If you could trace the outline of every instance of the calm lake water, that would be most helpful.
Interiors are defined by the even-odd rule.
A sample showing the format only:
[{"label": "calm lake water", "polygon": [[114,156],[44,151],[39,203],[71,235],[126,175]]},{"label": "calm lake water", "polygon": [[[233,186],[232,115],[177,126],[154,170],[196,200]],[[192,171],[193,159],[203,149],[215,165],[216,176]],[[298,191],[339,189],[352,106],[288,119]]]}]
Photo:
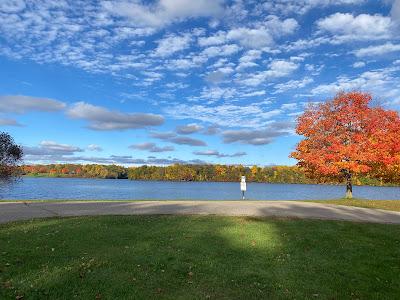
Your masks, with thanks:
[{"label": "calm lake water", "polygon": [[[118,200],[137,199],[172,200],[176,199],[187,200],[240,200],[241,195],[239,183],[201,182],[167,182],[96,179],[67,178],[23,178],[22,180],[11,185],[0,184],[0,198],[5,199],[34,200],[56,199],[93,200]],[[344,197],[345,186],[321,185],[283,184],[247,183],[246,199],[257,200],[293,200],[332,199]],[[360,198],[381,200],[385,199],[400,200],[400,187],[383,187],[355,186],[354,191],[354,196]]]}]

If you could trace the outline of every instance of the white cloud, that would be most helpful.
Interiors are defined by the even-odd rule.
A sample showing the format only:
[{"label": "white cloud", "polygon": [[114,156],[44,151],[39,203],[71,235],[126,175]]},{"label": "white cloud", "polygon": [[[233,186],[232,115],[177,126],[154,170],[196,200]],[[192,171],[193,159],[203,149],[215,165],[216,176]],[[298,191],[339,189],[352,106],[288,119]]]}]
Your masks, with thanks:
[{"label": "white cloud", "polygon": [[195,123],[190,123],[192,124],[177,126],[176,131],[179,134],[191,134],[196,133],[202,130],[203,128],[203,127]]},{"label": "white cloud", "polygon": [[132,21],[135,25],[142,26],[160,27],[175,21],[182,20],[189,18],[206,17],[211,17],[219,15],[223,11],[222,0],[198,0],[194,1],[190,0],[160,0],[153,4],[145,5],[130,1],[116,1],[114,2],[108,1],[103,4],[110,13],[127,18]]},{"label": "white cloud", "polygon": [[236,27],[226,32],[222,31],[218,31],[215,35],[201,38],[199,40],[199,45],[202,46],[219,45],[227,43],[229,41],[234,41],[240,44],[241,46],[249,48],[262,48],[267,46],[271,46],[275,44],[275,40],[285,35],[294,33],[298,26],[297,20],[291,19],[282,20],[275,16],[270,15],[266,17],[266,21],[257,24],[253,27]]},{"label": "white cloud", "polygon": [[34,111],[49,112],[55,111],[59,111],[65,108],[66,104],[62,102],[56,100],[45,98],[39,98],[27,96],[19,95],[8,95],[4,96],[0,96],[0,112],[7,113],[16,113],[21,114]]},{"label": "white cloud", "polygon": [[238,143],[254,145],[256,146],[269,144],[277,137],[286,135],[290,134],[293,130],[293,124],[290,122],[275,122],[270,124],[266,127],[262,129],[258,130],[229,130],[222,133],[224,143]]},{"label": "white cloud", "polygon": [[83,150],[78,147],[73,146],[66,144],[62,144],[52,141],[44,141],[40,142],[40,144],[41,147],[46,149],[51,150],[58,152],[82,152]]},{"label": "white cloud", "polygon": [[366,63],[362,61],[357,61],[359,62],[356,62],[353,64],[353,68],[361,68],[366,66]]},{"label": "white cloud", "polygon": [[238,41],[242,46],[252,48],[260,48],[272,45],[274,42],[273,38],[270,33],[266,28],[237,28],[229,31],[226,37],[230,40]]},{"label": "white cloud", "polygon": [[162,139],[160,140],[168,141],[172,143],[180,145],[197,146],[206,146],[207,144],[203,141],[198,139],[192,138],[185,136],[177,136],[177,134],[173,132],[153,132],[149,135],[153,138]]},{"label": "white cloud", "polygon": [[303,88],[313,82],[315,81],[312,78],[308,77],[304,77],[303,79],[299,80],[291,80],[284,83],[277,84],[273,87],[277,90],[273,93],[283,93],[289,90],[295,89],[299,89]]},{"label": "white cloud", "polygon": [[155,143],[150,142],[146,142],[144,143],[136,144],[129,146],[129,148],[139,150],[143,150],[148,151],[154,153],[168,152],[176,150],[171,146],[158,147]]},{"label": "white cloud", "polygon": [[219,158],[234,157],[241,157],[246,155],[248,153],[244,152],[238,152],[231,154],[220,153],[219,151],[215,150],[206,150],[204,151],[197,151],[193,152],[193,154],[203,156],[214,156]]},{"label": "white cloud", "polygon": [[298,108],[298,104],[296,103],[285,103],[281,105],[281,109],[284,110],[294,110]]},{"label": "white cloud", "polygon": [[400,23],[400,0],[394,0],[391,10],[391,16],[394,21],[398,23]]},{"label": "white cloud", "polygon": [[222,99],[230,99],[234,97],[237,93],[236,89],[232,88],[210,87],[212,88],[204,87],[202,91],[199,98],[205,100],[212,100],[214,101]]},{"label": "white cloud", "polygon": [[184,59],[174,59],[166,61],[166,63],[165,64],[167,69],[172,70],[178,70],[176,69],[184,70],[200,66],[197,63],[190,59],[186,59],[186,58]]},{"label": "white cloud", "polygon": [[241,71],[251,67],[255,67],[259,65],[253,61],[255,61],[261,58],[262,54],[262,51],[258,50],[248,50],[239,60],[239,64],[236,69],[236,70]]},{"label": "white cloud", "polygon": [[24,10],[26,6],[24,0],[4,0],[0,2],[0,12],[11,13],[16,13],[21,11]]},{"label": "white cloud", "polygon": [[168,140],[171,142],[180,145],[199,146],[208,146],[206,145],[208,144],[201,140],[188,137],[184,136],[177,136],[179,137],[175,137]]},{"label": "white cloud", "polygon": [[232,104],[223,104],[214,106],[206,105],[192,105],[180,104],[176,106],[169,106],[164,109],[165,113],[172,118],[177,119],[187,119],[196,120],[224,127],[246,127],[255,128],[263,126],[271,121],[272,118],[278,116],[283,112],[279,109],[266,109],[263,103],[253,103],[248,105],[242,104],[238,105]]},{"label": "white cloud", "polygon": [[240,83],[250,86],[257,86],[261,84],[266,82],[267,80],[287,76],[291,74],[299,68],[299,64],[291,61],[283,60],[273,60],[269,65],[269,70],[256,73],[252,74],[246,74],[245,78],[240,80]]},{"label": "white cloud", "polygon": [[172,54],[183,50],[188,48],[190,45],[191,40],[191,36],[187,34],[185,35],[180,36],[174,35],[169,35],[158,41],[157,40],[158,46],[154,51],[154,55],[164,57],[172,55]]},{"label": "white cloud", "polygon": [[354,51],[354,53],[357,57],[378,56],[382,56],[382,55],[394,52],[399,52],[400,50],[400,44],[393,44],[389,42],[382,45],[375,46],[371,46]]},{"label": "white cloud", "polygon": [[316,8],[322,8],[330,6],[351,5],[358,5],[363,3],[367,0],[269,0],[264,2],[261,6],[262,9],[267,12],[278,12],[282,14],[305,14],[310,10]]},{"label": "white cloud", "polygon": [[331,34],[331,43],[338,44],[351,41],[355,41],[366,40],[364,41],[389,39],[392,35],[391,31],[393,26],[391,18],[380,15],[361,14],[356,17],[349,13],[336,13],[325,18],[318,20],[316,24],[321,33],[327,33]]},{"label": "white cloud", "polygon": [[344,76],[339,76],[336,82],[320,85],[311,90],[311,95],[327,95],[332,96],[338,92],[341,91],[362,90],[367,92],[371,92],[372,94],[389,103],[393,102],[400,98],[400,78],[396,75],[399,70],[398,66],[397,67],[388,68],[369,71],[364,72],[358,76],[354,77]]},{"label": "white cloud", "polygon": [[89,128],[95,130],[120,130],[144,128],[150,126],[157,126],[164,123],[164,119],[162,116],[154,114],[136,113],[123,113],[116,111],[111,111],[103,107],[93,105],[83,102],[77,102],[67,110],[67,115],[74,119],[83,119],[89,121]]},{"label": "white cloud", "polygon": [[198,44],[203,47],[207,47],[209,46],[225,44],[227,40],[226,33],[227,32],[222,31],[218,31],[217,33],[211,36],[205,37],[200,37],[198,40]]},{"label": "white cloud", "polygon": [[30,160],[31,158],[32,160],[32,156],[38,156],[42,157],[44,156],[67,155],[72,155],[76,153],[77,152],[81,152],[85,151],[78,147],[67,144],[62,144],[52,141],[41,141],[38,147],[26,147],[28,146],[23,147],[24,149],[24,154],[28,156]]},{"label": "white cloud", "polygon": [[249,92],[241,94],[241,97],[253,97],[262,96],[266,94],[266,91],[264,90],[259,90],[257,91]]},{"label": "white cloud", "polygon": [[216,46],[212,46],[205,49],[201,52],[201,55],[206,56],[204,57],[210,58],[218,56],[229,56],[234,54],[238,52],[241,49],[235,44],[226,44],[228,45]]},{"label": "white cloud", "polygon": [[276,16],[268,16],[265,22],[261,23],[260,27],[250,28],[244,28],[242,27],[230,30],[227,35],[228,40],[229,39],[238,41],[241,45],[251,48],[260,48],[268,46],[271,46],[275,44],[275,39],[278,39],[283,36],[294,33],[298,29],[299,25],[295,19],[289,19],[281,20]]},{"label": "white cloud", "polygon": [[99,152],[103,151],[102,147],[98,146],[100,145],[93,144],[91,144],[87,146],[87,149],[90,151],[95,151]]}]

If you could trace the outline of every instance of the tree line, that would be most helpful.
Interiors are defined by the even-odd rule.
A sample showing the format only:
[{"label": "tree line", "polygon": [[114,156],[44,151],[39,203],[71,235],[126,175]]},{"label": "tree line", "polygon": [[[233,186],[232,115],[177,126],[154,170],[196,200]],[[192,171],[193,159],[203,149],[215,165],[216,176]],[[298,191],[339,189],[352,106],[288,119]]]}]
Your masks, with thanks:
[{"label": "tree line", "polygon": [[[267,166],[267,167],[235,165],[194,165],[178,164],[167,166],[149,166],[125,167],[117,165],[109,165],[89,164],[85,165],[77,164],[50,164],[48,165],[25,165],[21,167],[23,175],[38,177],[67,177],[90,178],[119,179],[144,180],[169,181],[207,181],[230,182],[238,182],[241,176],[246,176],[247,181],[252,182],[302,184],[309,184],[328,183],[335,184],[341,181],[335,178],[313,177],[308,174],[297,166]],[[354,177],[354,182],[359,185],[393,185],[400,184],[400,178],[393,177],[392,181],[388,181],[386,177],[366,176]]]}]

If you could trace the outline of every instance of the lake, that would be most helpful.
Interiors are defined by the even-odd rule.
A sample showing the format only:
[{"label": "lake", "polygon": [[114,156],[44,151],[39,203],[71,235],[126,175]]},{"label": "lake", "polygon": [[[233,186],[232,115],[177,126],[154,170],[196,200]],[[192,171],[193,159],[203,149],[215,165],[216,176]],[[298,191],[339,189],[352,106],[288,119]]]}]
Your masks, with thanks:
[{"label": "lake", "polygon": [[[24,178],[19,181],[10,185],[4,183],[0,185],[0,199],[43,200],[51,199],[60,200],[64,199],[83,200],[172,200],[240,200],[241,195],[239,182],[235,183],[215,182],[178,182],[142,181],[99,179],[65,178]],[[247,183],[246,199],[257,200],[298,200],[331,199],[340,198],[345,195],[345,186],[324,185],[284,184],[251,183]],[[378,200],[400,200],[400,187],[384,187],[354,186],[353,197]]]}]

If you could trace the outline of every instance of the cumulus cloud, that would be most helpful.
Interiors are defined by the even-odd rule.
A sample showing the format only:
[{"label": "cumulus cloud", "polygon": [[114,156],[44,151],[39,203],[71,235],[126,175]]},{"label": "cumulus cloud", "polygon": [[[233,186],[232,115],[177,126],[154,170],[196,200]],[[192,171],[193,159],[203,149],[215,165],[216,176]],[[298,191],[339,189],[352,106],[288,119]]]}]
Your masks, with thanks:
[{"label": "cumulus cloud", "polygon": [[91,144],[87,146],[87,149],[90,151],[95,151],[99,152],[103,151],[102,147],[98,146],[100,145],[93,144]]},{"label": "cumulus cloud", "polygon": [[66,144],[62,144],[52,141],[42,141],[40,144],[41,147],[44,148],[54,151],[59,152],[81,152],[84,151],[77,147]]},{"label": "cumulus cloud", "polygon": [[366,63],[362,61],[358,61],[353,64],[353,68],[361,68],[366,66]]},{"label": "cumulus cloud", "polygon": [[225,44],[227,40],[226,33],[225,31],[219,31],[213,35],[205,37],[199,37],[198,40],[198,44],[203,47],[207,47],[209,46]]},{"label": "cumulus cloud", "polygon": [[253,67],[257,67],[258,65],[255,61],[261,58],[262,54],[262,51],[258,50],[248,50],[239,60],[239,64],[236,69],[236,70],[241,71],[245,70],[245,69]]},{"label": "cumulus cloud", "polygon": [[227,45],[217,46],[212,46],[207,48],[202,51],[200,55],[205,57],[207,58],[211,58],[219,56],[224,56],[222,57],[230,56],[236,53],[240,50],[240,47],[235,44],[225,44]]},{"label": "cumulus cloud", "polygon": [[277,84],[273,87],[276,89],[274,93],[283,93],[289,90],[296,89],[300,89],[305,87],[311,83],[315,82],[314,81],[312,78],[308,77],[304,77],[303,79],[299,80],[290,80],[287,82]]},{"label": "cumulus cloud", "polygon": [[336,81],[325,84],[321,84],[311,90],[311,95],[327,95],[331,96],[340,91],[362,90],[367,91],[379,96],[381,99],[386,101],[389,105],[394,104],[400,99],[400,80],[397,75],[398,67],[387,68],[374,70],[364,72],[357,76],[352,77],[343,75],[338,77]]},{"label": "cumulus cloud", "polygon": [[24,0],[6,0],[0,2],[0,12],[11,13],[16,13],[21,11],[25,9],[26,5]]},{"label": "cumulus cloud", "polygon": [[186,136],[178,136],[176,133],[172,132],[151,132],[150,137],[155,138],[171,142],[172,143],[180,145],[199,146],[204,146],[208,145],[203,141],[198,139],[191,138]]},{"label": "cumulus cloud", "polygon": [[135,158],[131,156],[122,155],[122,156],[112,155],[108,157],[82,156],[54,155],[28,155],[24,158],[26,162],[35,163],[87,163],[108,164],[131,165],[161,165],[184,164],[207,164],[207,162],[199,159],[185,160],[170,157],[166,158],[158,158],[151,156],[144,159],[140,158]]},{"label": "cumulus cloud", "polygon": [[155,143],[150,142],[146,142],[144,143],[136,144],[129,146],[130,149],[141,150],[145,150],[151,152],[157,153],[164,152],[168,152],[176,150],[173,148],[175,147],[169,146],[160,147],[155,144]]},{"label": "cumulus cloud", "polygon": [[173,132],[151,132],[150,135],[153,138],[159,139],[166,140],[176,137],[176,134]]},{"label": "cumulus cloud", "polygon": [[169,35],[158,41],[157,40],[158,45],[154,52],[154,55],[157,56],[166,57],[172,55],[172,54],[183,50],[189,47],[190,45],[191,39],[190,35],[187,34],[182,36],[174,35]]},{"label": "cumulus cloud", "polygon": [[391,38],[392,36],[393,23],[390,17],[379,15],[362,14],[355,16],[349,13],[336,13],[317,21],[317,26],[321,33],[327,33],[331,34],[330,42],[338,44],[351,41],[358,41],[363,40],[367,41],[374,40],[382,40]]},{"label": "cumulus cloud", "polygon": [[3,96],[0,96],[0,112],[5,113],[14,113],[21,114],[34,111],[49,112],[55,111],[59,111],[65,108],[66,104],[62,102],[56,100],[45,98],[39,98],[27,96],[19,95],[7,95]]},{"label": "cumulus cloud", "polygon": [[394,0],[390,13],[392,18],[395,22],[400,23],[400,0]]},{"label": "cumulus cloud", "polygon": [[128,18],[135,24],[139,26],[144,26],[159,27],[175,21],[189,18],[206,17],[212,17],[221,13],[223,9],[222,2],[221,0],[198,0],[194,1],[190,0],[159,0],[154,4],[147,5],[136,2],[128,1],[120,1],[116,2],[106,1],[104,5],[110,13],[119,16]]},{"label": "cumulus cloud", "polygon": [[307,0],[270,0],[265,2],[260,6],[267,12],[278,12],[284,14],[303,14],[307,13],[311,9],[331,6],[350,5],[358,5],[363,3],[367,0],[311,0],[313,1]]},{"label": "cumulus cloud", "polygon": [[28,157],[35,156],[42,156],[67,155],[73,155],[77,152],[83,152],[84,150],[78,147],[67,144],[62,144],[52,141],[41,141],[38,147],[33,147],[25,146],[24,149],[24,154],[30,156]]},{"label": "cumulus cloud", "polygon": [[169,139],[170,142],[181,145],[198,146],[207,146],[207,144],[205,142],[198,139],[194,139],[194,138],[178,136],[179,137],[176,137]]},{"label": "cumulus cloud", "polygon": [[283,20],[276,16],[271,15],[266,17],[265,21],[256,23],[256,25],[252,27],[241,27],[239,26],[228,31],[219,31],[211,36],[199,38],[198,42],[200,46],[212,46],[225,44],[232,41],[239,43],[241,46],[249,48],[256,49],[274,45],[275,44],[275,40],[285,35],[294,33],[299,26],[296,20],[291,18]]},{"label": "cumulus cloud", "polygon": [[215,125],[210,125],[212,126],[208,126],[203,132],[203,134],[208,135],[213,135],[217,134],[220,130],[220,128],[219,127]]},{"label": "cumulus cloud", "polygon": [[258,130],[227,130],[222,133],[224,143],[233,143],[238,142],[238,143],[254,145],[256,146],[269,144],[269,143],[273,142],[274,138],[290,134],[293,130],[293,126],[292,122],[274,122],[267,126],[266,128]]},{"label": "cumulus cloud", "polygon": [[67,110],[67,114],[70,118],[87,120],[89,123],[88,128],[95,130],[118,130],[135,129],[161,125],[165,122],[162,116],[154,114],[138,113],[123,113],[116,111],[111,111],[103,107],[97,106],[83,102],[77,102]]},{"label": "cumulus cloud", "polygon": [[179,126],[176,127],[176,132],[179,134],[191,134],[201,131],[203,127],[195,123],[193,123],[191,124]]},{"label": "cumulus cloud", "polygon": [[296,20],[291,18],[282,21],[276,16],[268,16],[265,21],[258,26],[254,28],[240,27],[230,30],[227,34],[226,38],[229,40],[233,40],[239,42],[242,46],[255,49],[274,45],[275,39],[288,34],[292,34],[299,26]]},{"label": "cumulus cloud", "polygon": [[399,52],[400,50],[400,44],[394,44],[390,42],[384,44],[383,45],[371,46],[364,48],[359,49],[353,52],[357,57],[379,56],[395,52]]},{"label": "cumulus cloud", "polygon": [[194,119],[209,123],[223,127],[258,127],[263,126],[271,120],[271,118],[278,116],[283,112],[279,109],[269,109],[265,107],[265,103],[261,102],[262,103],[254,103],[246,105],[224,104],[212,106],[208,105],[192,105],[180,104],[177,106],[169,106],[164,109],[165,113],[176,119]]},{"label": "cumulus cloud", "polygon": [[298,63],[286,60],[273,60],[269,65],[269,70],[250,74],[246,74],[245,78],[240,80],[240,83],[250,86],[257,86],[265,82],[270,79],[278,78],[287,76],[291,74],[298,69],[299,65]]},{"label": "cumulus cloud", "polygon": [[228,154],[220,153],[219,151],[215,150],[208,150],[204,151],[197,151],[193,152],[193,154],[203,156],[214,156],[219,158],[234,157],[241,157],[246,155],[248,153],[244,152],[237,152],[232,154]]}]

